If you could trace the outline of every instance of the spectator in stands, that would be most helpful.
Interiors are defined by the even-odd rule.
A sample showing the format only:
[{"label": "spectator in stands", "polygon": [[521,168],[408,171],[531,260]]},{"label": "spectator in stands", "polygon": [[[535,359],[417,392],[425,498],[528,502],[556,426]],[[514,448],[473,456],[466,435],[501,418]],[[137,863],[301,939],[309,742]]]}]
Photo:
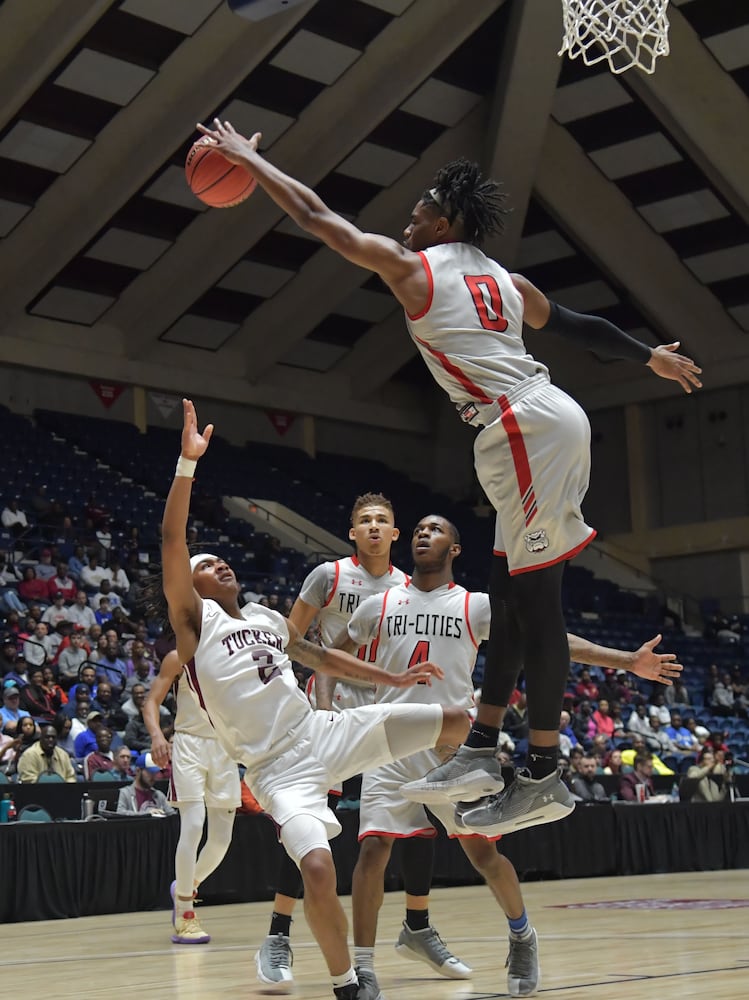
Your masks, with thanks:
[{"label": "spectator in stands", "polygon": [[586,754],[581,760],[577,772],[570,777],[570,788],[577,797],[584,802],[608,802],[608,797],[601,783],[595,780],[597,766],[595,758]]},{"label": "spectator in stands", "polygon": [[138,625],[128,617],[122,607],[114,607],[112,613],[112,617],[110,621],[107,625],[108,630],[114,630],[120,641],[125,639],[134,637]]},{"label": "spectator in stands", "polygon": [[111,575],[111,588],[114,593],[122,599],[130,591],[130,581],[117,556],[112,556],[109,562],[109,568]]},{"label": "spectator in stands", "polygon": [[621,775],[619,779],[619,798],[625,801],[638,802],[637,786],[645,786],[645,799],[649,798],[655,794],[655,790],[652,778],[653,767],[652,754],[639,752],[635,757],[633,772]]},{"label": "spectator in stands", "polygon": [[69,621],[68,617],[69,611],[65,604],[65,597],[62,591],[56,591],[52,596],[53,603],[43,612],[42,621],[47,625],[50,632],[55,629],[60,622]]},{"label": "spectator in stands", "polygon": [[725,754],[730,752],[725,738],[728,734],[715,730],[710,733],[704,744],[704,748],[711,748],[717,754]]},{"label": "spectator in stands", "polygon": [[117,806],[117,812],[130,814],[149,813],[159,815],[173,815],[176,811],[167,801],[163,793],[154,787],[154,782],[162,770],[154,764],[150,753],[141,753],[135,761],[135,778],[132,784],[120,790]]},{"label": "spectator in stands", "polygon": [[659,775],[673,775],[675,770],[671,768],[656,754],[651,752],[642,736],[637,735],[633,735],[632,740],[632,747],[621,751],[623,765],[626,774],[633,769],[635,758],[640,754],[644,754],[650,757],[654,772]]},{"label": "spectator in stands", "polygon": [[24,533],[29,526],[26,514],[23,510],[19,508],[19,501],[17,496],[8,501],[0,516],[3,528],[13,537],[17,537]]},{"label": "spectator in stands", "polygon": [[578,705],[572,719],[572,727],[580,743],[585,747],[590,744],[595,734],[595,726],[592,719],[593,711],[590,702],[586,699],[582,699]]},{"label": "spectator in stands", "polygon": [[53,724],[57,734],[58,742],[58,747],[66,752],[70,757],[74,757],[74,741],[71,735],[72,729],[72,719],[62,711],[56,714]]},{"label": "spectator in stands", "polygon": [[7,558],[6,553],[0,553],[0,613],[16,612],[18,614],[25,614],[28,609],[20,598],[18,592],[18,585],[22,578],[18,570]]},{"label": "spectator in stands", "polygon": [[743,717],[747,717],[747,711],[749,688],[745,682],[741,673],[741,667],[736,663],[731,670],[731,684],[734,696],[734,708],[736,715]]},{"label": "spectator in stands", "polygon": [[18,587],[18,593],[23,602],[28,606],[35,602],[41,601],[46,602],[48,597],[48,589],[45,581],[37,577],[33,566],[27,566],[23,572],[23,578]]},{"label": "spectator in stands", "polygon": [[104,579],[111,580],[111,574],[107,568],[99,564],[99,558],[96,553],[90,552],[88,558],[88,564],[84,566],[81,572],[81,584],[85,587],[91,589],[99,590]]},{"label": "spectator in stands", "polygon": [[589,749],[589,754],[595,758],[599,773],[601,773],[603,768],[603,759],[612,745],[611,741],[604,734],[600,733],[594,736]]},{"label": "spectator in stands", "polygon": [[68,568],[68,564],[64,562],[58,562],[55,575],[48,582],[48,599],[53,600],[58,592],[62,593],[65,603],[71,603],[75,601],[78,588],[75,580],[69,575]]},{"label": "spectator in stands", "polygon": [[68,702],[61,710],[62,714],[72,719],[77,715],[77,706],[82,702],[90,703],[92,699],[92,695],[89,686],[84,683],[77,683],[68,693]]},{"label": "spectator in stands", "polygon": [[86,728],[75,737],[74,741],[75,757],[80,760],[84,759],[87,755],[95,750],[97,746],[97,736],[100,729],[104,724],[103,718],[100,712],[90,709],[86,720],[87,724]]},{"label": "spectator in stands", "polygon": [[121,607],[127,612],[120,597],[112,588],[112,582],[108,579],[103,579],[98,593],[91,598],[91,603],[94,608],[100,607],[102,599],[107,599],[111,611],[117,607]]},{"label": "spectator in stands", "polygon": [[687,728],[683,726],[681,714],[677,712],[673,712],[671,718],[671,725],[666,728],[666,733],[671,739],[674,745],[674,753],[684,756],[689,755],[695,755],[699,750],[699,741]]},{"label": "spectator in stands", "polygon": [[595,735],[604,735],[609,742],[613,741],[614,731],[614,721],[609,712],[609,702],[605,699],[600,699],[596,710],[592,716],[592,720],[595,727]]},{"label": "spectator in stands", "polygon": [[35,568],[35,573],[37,578],[45,582],[45,592],[44,596],[39,598],[41,600],[46,600],[48,595],[48,582],[53,579],[57,572],[56,567],[52,562],[52,551],[48,548],[41,550],[39,561]]},{"label": "spectator in stands", "polygon": [[245,603],[253,602],[258,604],[260,600],[265,594],[266,585],[265,581],[255,581],[252,585],[243,595],[243,599]]},{"label": "spectator in stands", "polygon": [[714,686],[710,703],[713,713],[718,716],[726,717],[734,715],[734,696],[730,672],[724,672]]},{"label": "spectator in stands", "polygon": [[40,729],[31,716],[28,715],[19,720],[11,746],[6,751],[4,756],[7,761],[6,772],[9,776],[16,774],[19,761],[23,753],[39,739]]},{"label": "spectator in stands", "polygon": [[[142,714],[142,710],[146,696],[146,690],[142,684],[135,684],[131,691],[131,699],[123,704],[123,709],[130,717],[125,729],[124,740],[128,746],[141,752],[151,748],[151,739]],[[129,702],[135,709],[134,715],[129,708]]]},{"label": "spectator in stands", "polygon": [[114,755],[111,749],[113,734],[112,730],[102,723],[96,731],[96,748],[85,756],[83,764],[83,772],[85,780],[91,780],[94,774],[100,772],[110,772],[113,768],[113,761]]},{"label": "spectator in stands", "polygon": [[[89,688],[92,699],[96,693],[96,677],[94,665],[88,663],[79,669],[79,682],[85,685]],[[69,691],[69,697],[74,695],[75,687]]]},{"label": "spectator in stands", "polygon": [[[92,646],[89,656],[90,661],[95,664],[105,655],[108,644],[108,640],[101,630],[95,642]],[[101,629],[101,626],[96,626],[100,629]]]},{"label": "spectator in stands", "polygon": [[77,582],[81,587],[83,570],[87,566],[88,562],[84,546],[77,545],[74,550],[73,555],[69,558],[68,565],[70,574]]},{"label": "spectator in stands", "polygon": [[627,723],[627,730],[631,733],[640,735],[646,742],[652,738],[652,729],[647,712],[647,706],[644,701],[639,700],[636,704],[633,712],[631,713]]},{"label": "spectator in stands", "polygon": [[684,725],[695,738],[701,749],[710,734],[708,729],[699,723],[695,717],[691,716],[684,721]]},{"label": "spectator in stands", "polygon": [[568,777],[570,781],[575,774],[579,773],[580,763],[585,753],[583,746],[579,745],[574,746],[570,752]]},{"label": "spectator in stands", "polygon": [[691,703],[689,692],[685,683],[680,679],[675,679],[673,684],[666,688],[665,696],[666,704],[671,708],[675,705],[690,705]]},{"label": "spectator in stands", "polygon": [[69,645],[60,652],[58,659],[58,675],[62,688],[70,688],[78,678],[78,674],[82,665],[86,660],[88,655],[83,646],[83,632],[74,630],[71,634]]},{"label": "spectator in stands", "polygon": [[120,699],[114,692],[111,684],[106,680],[101,680],[97,688],[96,697],[92,702],[92,708],[101,713],[104,725],[115,731],[124,730],[127,724],[128,717],[121,707]]},{"label": "spectator in stands", "polygon": [[20,701],[21,706],[39,723],[44,722],[52,723],[56,713],[61,707],[46,690],[44,686],[43,671],[42,666],[34,666],[28,668],[28,684],[21,690]]},{"label": "spectator in stands", "polygon": [[19,781],[23,783],[32,783],[38,781],[42,774],[58,774],[65,782],[73,783],[77,780],[69,755],[57,745],[57,733],[53,725],[49,724],[42,727],[39,739],[24,751],[18,763],[18,773]]},{"label": "spectator in stands", "polygon": [[651,699],[651,703],[648,709],[648,713],[651,723],[654,717],[658,717],[662,726],[668,727],[671,723],[671,713],[669,708],[666,704],[665,693],[660,691],[654,693]]},{"label": "spectator in stands", "polygon": [[24,642],[23,649],[23,655],[24,659],[29,666],[34,665],[42,666],[47,660],[52,658],[53,651],[46,623],[40,621],[34,625],[33,634]]},{"label": "spectator in stands", "polygon": [[111,775],[113,780],[128,782],[132,781],[134,775],[134,771],[132,765],[132,755],[129,747],[123,745],[119,749],[114,752],[113,765]]},{"label": "spectator in stands", "polygon": [[560,754],[565,757],[569,758],[572,748],[578,745],[578,740],[570,724],[571,720],[570,713],[563,709],[560,715]]},{"label": "spectator in stands", "polygon": [[88,729],[88,716],[91,709],[91,701],[85,698],[81,699],[77,698],[74,704],[74,712],[71,718],[71,726],[70,737],[73,741],[74,747],[74,757],[75,755],[75,740]]},{"label": "spectator in stands", "polygon": [[591,677],[589,669],[583,668],[580,673],[578,682],[575,687],[575,693],[578,698],[587,700],[592,702],[597,700],[599,695],[598,687]]},{"label": "spectator in stands", "polygon": [[112,616],[112,611],[108,597],[100,597],[97,604],[96,598],[94,599],[95,615],[97,623],[103,627],[106,627],[111,620]]},{"label": "spectator in stands", "polygon": [[522,740],[527,740],[529,733],[528,716],[525,692],[521,692],[519,698],[507,708],[504,718],[503,725],[503,730],[510,735],[511,739],[516,743]]},{"label": "spectator in stands", "polygon": [[15,735],[20,720],[25,717],[30,717],[30,713],[20,706],[20,691],[13,681],[8,680],[3,683],[2,700],[3,704],[0,708],[0,729],[10,735]]},{"label": "spectator in stands", "polygon": [[155,674],[155,670],[153,660],[147,656],[145,646],[142,641],[137,639],[132,642],[131,656],[126,665],[127,673],[127,678],[125,690],[129,693],[137,682],[142,684],[148,693]]},{"label": "spectator in stands", "polygon": [[42,668],[43,672],[43,686],[52,699],[54,704],[58,705],[58,712],[68,703],[68,697],[57,681],[53,667],[48,664]]},{"label": "spectator in stands", "polygon": [[[728,789],[728,772],[725,765],[711,748],[703,748],[699,755],[697,763],[689,767],[687,774],[687,779],[691,779],[694,783],[691,787],[691,794],[687,797],[690,802],[719,802],[725,799]],[[721,777],[721,781],[715,780]]]},{"label": "spectator in stands", "polygon": [[68,610],[69,620],[87,630],[97,623],[94,612],[88,602],[88,596],[84,590],[78,590],[75,597],[75,603]]},{"label": "spectator in stands", "polygon": [[603,773],[609,775],[619,775],[624,773],[622,759],[622,750],[615,748],[608,752],[604,759],[604,764]]},{"label": "spectator in stands", "polygon": [[96,673],[97,679],[106,678],[112,685],[113,690],[119,694],[124,690],[127,674],[126,662],[119,656],[119,642],[114,632],[114,638],[107,636],[103,654],[97,659]]}]

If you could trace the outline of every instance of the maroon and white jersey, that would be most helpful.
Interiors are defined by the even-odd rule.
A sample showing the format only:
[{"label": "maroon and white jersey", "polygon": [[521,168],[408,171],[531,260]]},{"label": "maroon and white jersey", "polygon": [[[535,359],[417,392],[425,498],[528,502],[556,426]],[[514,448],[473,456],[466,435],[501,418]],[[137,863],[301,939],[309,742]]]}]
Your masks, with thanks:
[{"label": "maroon and white jersey", "polygon": [[[318,617],[323,644],[333,646],[346,629],[351,617],[362,602],[370,596],[380,594],[395,586],[406,582],[409,578],[405,573],[391,565],[386,573],[378,577],[372,576],[362,565],[355,555],[324,563],[312,570],[303,583],[299,597],[309,605],[320,609]],[[364,641],[357,653],[358,657],[367,662],[375,662],[369,642]],[[346,679],[346,685],[374,689],[374,685],[353,679]]]},{"label": "maroon and white jersey", "polygon": [[429,282],[429,297],[425,308],[419,314],[406,316],[410,333],[433,377],[460,409],[467,404],[493,404],[521,381],[541,373],[548,375],[548,370],[528,353],[522,337],[523,315],[523,300],[506,269],[470,243],[454,242],[431,247],[420,253]]},{"label": "maroon and white jersey", "polygon": [[216,732],[208,721],[197,700],[191,688],[184,669],[174,685],[177,705],[177,710],[174,725],[175,733],[179,732],[207,739],[216,739]]},{"label": "maroon and white jersey", "polygon": [[372,642],[378,665],[391,673],[401,673],[418,664],[429,660],[440,665],[446,674],[443,680],[434,680],[431,685],[418,685],[403,689],[377,685],[375,701],[431,703],[471,709],[474,705],[472,675],[479,644],[489,636],[490,610],[488,594],[471,593],[453,582],[431,591],[421,591],[410,581],[361,603],[348,625],[349,635],[354,642]]},{"label": "maroon and white jersey", "polygon": [[191,689],[215,732],[220,743],[233,760],[254,767],[273,757],[288,743],[294,740],[293,731],[312,711],[309,702],[297,685],[291,662],[284,650],[289,641],[287,622],[281,614],[261,605],[249,604],[242,611],[243,619],[232,618],[214,601],[204,598],[200,639],[193,658],[184,666],[184,673]]}]

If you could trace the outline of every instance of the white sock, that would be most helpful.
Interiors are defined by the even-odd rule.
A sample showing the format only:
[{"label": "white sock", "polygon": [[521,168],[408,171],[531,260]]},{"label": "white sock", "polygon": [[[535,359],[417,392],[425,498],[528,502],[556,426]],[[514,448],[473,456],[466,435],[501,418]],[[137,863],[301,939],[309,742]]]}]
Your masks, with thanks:
[{"label": "white sock", "polygon": [[338,976],[331,977],[332,979],[333,989],[352,984],[358,984],[358,978],[353,967],[350,967],[347,972]]},{"label": "white sock", "polygon": [[354,949],[355,964],[356,968],[360,968],[365,970],[374,972],[374,947],[359,947],[355,946]]}]

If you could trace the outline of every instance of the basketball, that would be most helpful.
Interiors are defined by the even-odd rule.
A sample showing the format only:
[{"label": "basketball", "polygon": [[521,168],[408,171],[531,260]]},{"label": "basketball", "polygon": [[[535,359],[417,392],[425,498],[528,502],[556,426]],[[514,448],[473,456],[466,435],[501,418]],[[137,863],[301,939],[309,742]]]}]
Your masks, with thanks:
[{"label": "basketball", "polygon": [[256,187],[256,181],[246,168],[231,163],[217,150],[209,137],[204,136],[194,142],[187,155],[185,165],[185,172],[188,185],[194,194],[207,205],[220,208],[234,206],[244,201]]}]

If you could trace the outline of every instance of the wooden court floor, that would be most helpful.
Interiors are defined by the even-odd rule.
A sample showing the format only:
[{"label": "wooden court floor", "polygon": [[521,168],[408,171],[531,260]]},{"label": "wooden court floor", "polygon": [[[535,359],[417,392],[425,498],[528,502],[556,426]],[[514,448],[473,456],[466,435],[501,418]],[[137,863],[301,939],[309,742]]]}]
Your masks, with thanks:
[{"label": "wooden court floor", "polygon": [[[663,1000],[698,996],[715,1000],[741,1000],[749,996],[749,870],[723,872],[559,881],[523,885],[527,909],[541,936],[542,996],[584,1000]],[[0,979],[4,996],[41,996],[47,998],[161,997],[188,1000],[263,997],[256,982],[253,955],[266,931],[270,910],[268,902],[202,908],[203,925],[214,937],[209,945],[187,947],[171,945],[169,915],[164,911],[8,925],[1,930]],[[431,908],[432,919],[453,952],[475,968],[472,981],[454,982],[433,975],[427,967],[402,960],[393,949],[402,916],[403,895],[387,893],[380,920],[375,966],[386,1000],[484,1000],[505,995],[506,924],[485,887],[434,889]],[[332,993],[320,954],[309,933],[300,908],[293,927],[295,958],[296,996],[305,1000],[331,1000]]]}]

